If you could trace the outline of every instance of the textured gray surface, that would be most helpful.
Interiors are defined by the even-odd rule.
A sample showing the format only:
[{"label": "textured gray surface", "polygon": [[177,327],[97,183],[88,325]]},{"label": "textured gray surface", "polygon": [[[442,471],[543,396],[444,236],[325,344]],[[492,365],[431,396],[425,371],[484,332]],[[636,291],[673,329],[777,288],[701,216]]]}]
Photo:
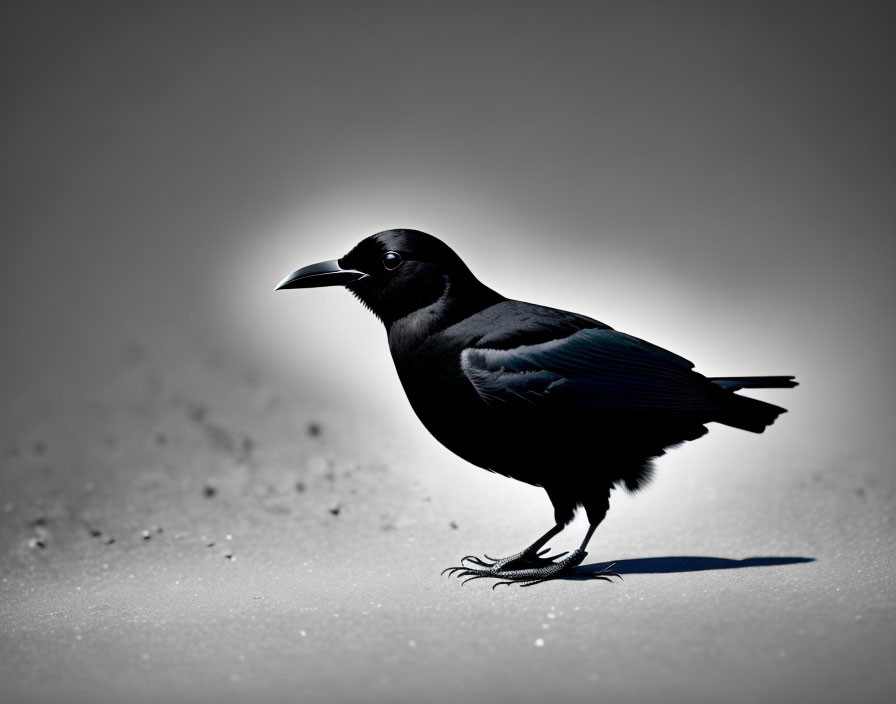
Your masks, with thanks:
[{"label": "textured gray surface", "polygon": [[[896,480],[890,446],[893,422],[894,53],[890,4],[748,4],[491,4],[428,6],[384,2],[293,7],[223,3],[126,7],[116,3],[3,3],[3,112],[0,397],[0,699],[6,701],[745,701],[889,702],[896,691]],[[690,358],[706,374],[797,374],[800,388],[761,395],[791,410],[763,437],[722,428],[660,460],[655,483],[637,496],[613,495],[610,514],[592,541],[589,564],[619,561],[622,583],[561,581],[530,589],[461,585],[438,574],[464,554],[514,552],[548,526],[551,512],[542,492],[464,465],[427,436],[405,403],[377,322],[341,290],[271,293],[274,283],[300,265],[339,256],[366,234],[395,225],[429,230],[448,241],[483,280],[505,294],[586,313]],[[558,546],[574,545],[585,527],[578,523]]]},{"label": "textured gray surface", "polygon": [[[42,422],[15,435],[31,442],[7,444],[2,549],[2,684],[5,701],[240,701],[447,701],[480,696],[502,701],[700,701],[887,700],[894,688],[894,498],[891,471],[884,462],[838,456],[829,444],[794,441],[785,416],[771,434],[758,439],[725,429],[664,459],[654,485],[638,496],[615,495],[610,516],[596,535],[588,563],[618,559],[624,582],[561,581],[529,589],[490,589],[483,581],[462,587],[438,573],[467,551],[510,552],[548,525],[550,510],[540,491],[467,467],[421,436],[365,418],[308,410],[297,390],[273,390],[220,366],[216,371],[182,367],[188,378],[154,382],[150,360],[124,360],[71,438],[69,412],[41,412]],[[318,437],[301,431],[310,422],[321,424]],[[788,557],[815,559],[788,565]]]}]

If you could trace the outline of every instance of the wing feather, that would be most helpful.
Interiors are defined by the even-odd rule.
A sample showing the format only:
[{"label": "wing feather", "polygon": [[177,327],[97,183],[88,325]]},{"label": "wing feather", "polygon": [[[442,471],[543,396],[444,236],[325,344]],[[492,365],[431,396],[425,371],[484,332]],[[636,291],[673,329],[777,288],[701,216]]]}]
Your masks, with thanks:
[{"label": "wing feather", "polygon": [[473,347],[464,350],[461,355],[462,370],[486,404],[494,406],[509,404],[548,405],[556,402],[588,409],[627,409],[647,411],[707,411],[719,408],[712,397],[709,384],[704,377],[692,371],[693,365],[690,361],[642,340],[611,329],[592,328],[578,331],[564,338],[505,350]]}]

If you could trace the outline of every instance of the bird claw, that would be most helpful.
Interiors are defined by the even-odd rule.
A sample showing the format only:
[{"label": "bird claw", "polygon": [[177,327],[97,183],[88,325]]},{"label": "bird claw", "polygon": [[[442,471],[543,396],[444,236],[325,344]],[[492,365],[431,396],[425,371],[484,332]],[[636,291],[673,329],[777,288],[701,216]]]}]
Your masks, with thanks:
[{"label": "bird claw", "polygon": [[484,556],[492,562],[487,562],[477,556],[473,555],[469,555],[464,557],[460,561],[461,565],[463,565],[465,561],[469,561],[475,565],[485,568],[492,568],[498,561],[488,557],[489,556]]},{"label": "bird claw", "polygon": [[607,581],[611,581],[611,578],[615,577],[623,580],[622,575],[612,570],[612,568],[618,563],[614,562],[608,565],[599,571],[587,573],[582,573],[583,575],[593,579],[601,579]]},{"label": "bird claw", "polygon": [[618,563],[614,562],[608,565],[604,568],[598,572],[592,574],[600,576],[617,577],[621,580],[623,580],[622,575],[618,573],[610,570]]},{"label": "bird claw", "polygon": [[[616,572],[610,570],[617,563],[612,563],[606,567],[596,572],[575,571],[570,573],[577,577],[588,579],[612,582],[612,578],[616,577],[623,581],[622,575]],[[548,580],[541,579],[539,580],[530,582],[525,584],[519,586],[531,586]]]}]

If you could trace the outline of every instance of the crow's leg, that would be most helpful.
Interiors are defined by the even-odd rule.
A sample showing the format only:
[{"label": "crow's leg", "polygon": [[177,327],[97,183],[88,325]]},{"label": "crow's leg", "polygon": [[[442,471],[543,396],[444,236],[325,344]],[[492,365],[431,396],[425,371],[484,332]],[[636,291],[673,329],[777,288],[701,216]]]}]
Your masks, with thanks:
[{"label": "crow's leg", "polygon": [[498,573],[509,570],[529,569],[554,564],[556,559],[567,554],[566,552],[547,557],[548,549],[542,549],[549,540],[562,531],[565,526],[573,519],[577,502],[576,497],[563,488],[552,486],[544,486],[554,508],[555,525],[551,529],[523,551],[504,558],[493,558],[487,555],[481,557],[469,555],[461,559],[461,568],[450,568],[444,571],[453,573],[468,568],[467,562],[476,567]]},{"label": "crow's leg", "polygon": [[[500,580],[493,585],[518,583],[522,586],[529,586],[574,573],[575,567],[579,565],[587,555],[586,548],[597,527],[605,516],[608,508],[607,499],[597,504],[586,505],[589,519],[589,528],[579,548],[558,562],[556,557],[562,557],[565,553],[550,559],[540,557],[538,550],[552,537],[562,530],[563,525],[559,524],[528,548],[515,556],[490,563],[480,562],[479,568],[465,566],[450,568],[446,571],[467,581],[479,578],[490,577]],[[611,577],[620,575],[610,571],[611,566],[599,572],[577,573],[584,577],[609,581]],[[525,561],[520,560],[521,556],[525,556]]]}]

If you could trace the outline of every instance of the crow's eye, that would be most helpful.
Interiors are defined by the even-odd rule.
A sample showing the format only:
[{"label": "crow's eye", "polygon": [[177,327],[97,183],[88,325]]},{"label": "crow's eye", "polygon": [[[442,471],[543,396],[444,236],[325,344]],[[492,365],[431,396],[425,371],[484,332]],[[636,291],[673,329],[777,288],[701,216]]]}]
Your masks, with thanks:
[{"label": "crow's eye", "polygon": [[383,256],[383,264],[386,269],[391,271],[397,268],[401,264],[402,260],[401,255],[394,251],[388,251]]}]

